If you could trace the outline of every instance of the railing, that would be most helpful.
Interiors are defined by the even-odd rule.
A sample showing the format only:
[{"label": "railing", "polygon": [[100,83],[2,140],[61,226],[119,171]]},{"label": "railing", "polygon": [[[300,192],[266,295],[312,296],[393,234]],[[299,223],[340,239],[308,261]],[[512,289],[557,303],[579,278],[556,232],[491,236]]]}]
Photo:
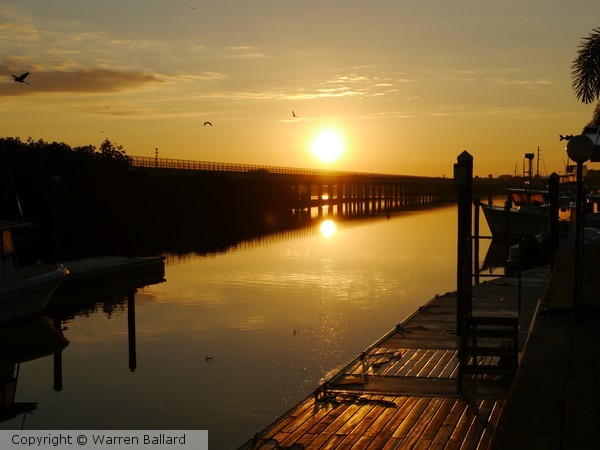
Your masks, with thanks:
[{"label": "railing", "polygon": [[131,156],[132,160],[132,165],[136,167],[200,171],[239,172],[280,174],[295,175],[336,176],[396,177],[409,178],[424,178],[402,175],[392,175],[358,172],[333,170],[298,168],[277,166],[228,163],[186,160],[163,158],[136,156]]}]

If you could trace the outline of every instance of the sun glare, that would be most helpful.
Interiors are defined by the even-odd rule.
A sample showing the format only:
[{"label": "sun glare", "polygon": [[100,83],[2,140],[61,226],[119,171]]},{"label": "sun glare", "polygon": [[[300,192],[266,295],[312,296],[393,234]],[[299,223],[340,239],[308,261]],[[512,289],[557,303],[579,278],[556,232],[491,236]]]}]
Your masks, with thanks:
[{"label": "sun glare", "polygon": [[320,132],[312,143],[312,149],[316,157],[323,162],[331,162],[337,159],[342,154],[344,147],[343,141],[335,131],[330,130],[326,130]]},{"label": "sun glare", "polygon": [[327,238],[328,238],[334,235],[336,231],[336,225],[334,221],[329,219],[323,221],[320,226],[320,231],[323,236]]}]

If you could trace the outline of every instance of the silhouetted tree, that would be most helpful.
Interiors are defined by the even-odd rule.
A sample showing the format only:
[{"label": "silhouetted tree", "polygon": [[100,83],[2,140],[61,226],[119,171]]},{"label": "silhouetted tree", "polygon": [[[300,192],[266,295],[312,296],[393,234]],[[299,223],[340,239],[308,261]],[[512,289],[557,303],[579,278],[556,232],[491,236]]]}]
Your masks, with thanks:
[{"label": "silhouetted tree", "polygon": [[112,161],[121,163],[127,166],[131,165],[132,161],[131,157],[127,155],[122,146],[114,144],[106,138],[99,147],[100,155],[103,159],[107,159]]},{"label": "silhouetted tree", "polygon": [[[578,99],[587,104],[600,100],[600,27],[592,30],[591,34],[583,39],[572,65],[572,85]],[[596,106],[590,124],[600,124],[600,101]]]}]

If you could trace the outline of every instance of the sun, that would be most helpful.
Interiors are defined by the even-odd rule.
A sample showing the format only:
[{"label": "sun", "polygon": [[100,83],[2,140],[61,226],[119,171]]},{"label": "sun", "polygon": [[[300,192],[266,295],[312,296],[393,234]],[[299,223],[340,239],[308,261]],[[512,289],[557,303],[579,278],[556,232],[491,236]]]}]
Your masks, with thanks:
[{"label": "sun", "polygon": [[313,152],[318,159],[324,162],[332,162],[339,158],[344,149],[344,145],[343,141],[338,133],[332,130],[324,130],[318,134],[312,144],[312,148]]}]

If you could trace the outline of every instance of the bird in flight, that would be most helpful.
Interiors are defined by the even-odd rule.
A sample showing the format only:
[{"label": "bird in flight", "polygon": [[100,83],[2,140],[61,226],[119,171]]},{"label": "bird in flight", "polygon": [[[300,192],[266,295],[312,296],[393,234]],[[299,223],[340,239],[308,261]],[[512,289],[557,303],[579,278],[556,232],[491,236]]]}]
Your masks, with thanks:
[{"label": "bird in flight", "polygon": [[28,82],[24,81],[25,79],[29,74],[29,72],[26,72],[22,74],[18,76],[17,76],[13,74],[12,76],[15,82],[26,83],[24,84],[29,84]]},{"label": "bird in flight", "polygon": [[295,110],[292,110],[292,114],[295,119],[297,117],[294,111]]},{"label": "bird in flight", "polygon": [[572,135],[568,135],[564,136],[563,135],[559,135],[560,139],[560,141],[565,140],[569,140],[573,137]]},{"label": "bird in flight", "polygon": [[203,126],[210,125],[211,127],[213,126],[211,122],[207,121],[205,122],[204,122]]}]

